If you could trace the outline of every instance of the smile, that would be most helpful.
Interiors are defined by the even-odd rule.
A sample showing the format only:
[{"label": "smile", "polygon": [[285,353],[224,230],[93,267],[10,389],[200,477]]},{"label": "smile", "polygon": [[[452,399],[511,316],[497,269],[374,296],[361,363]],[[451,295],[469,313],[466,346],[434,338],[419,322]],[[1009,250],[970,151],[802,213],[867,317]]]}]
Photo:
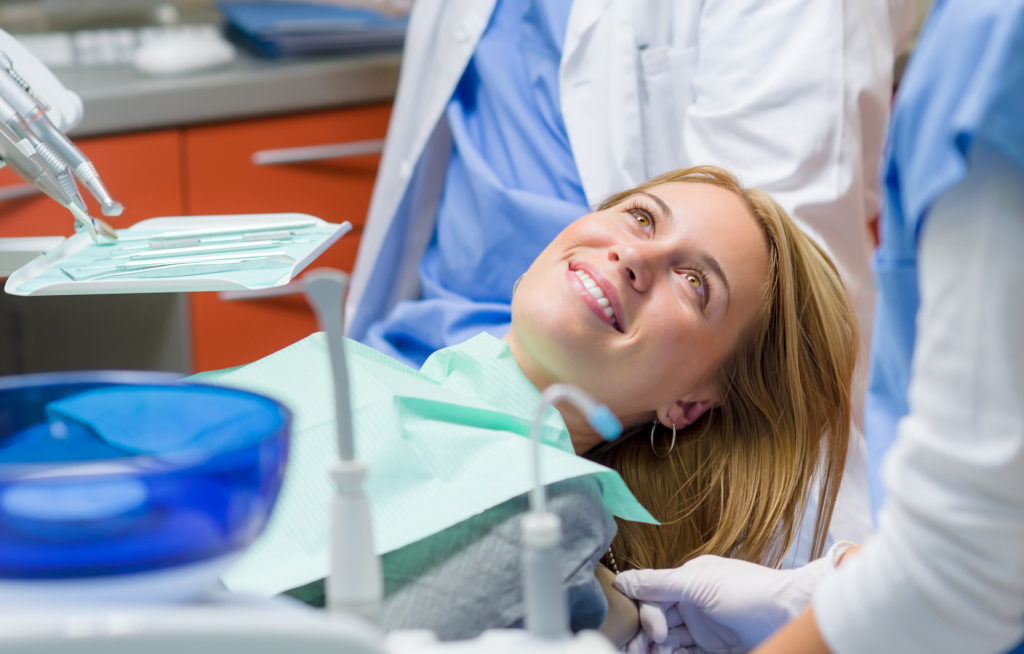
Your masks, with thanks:
[{"label": "smile", "polygon": [[579,280],[585,290],[593,301],[593,303],[587,303],[601,317],[614,328],[618,331],[622,331],[611,302],[606,296],[604,291],[601,287],[587,272],[577,268],[571,271]]}]

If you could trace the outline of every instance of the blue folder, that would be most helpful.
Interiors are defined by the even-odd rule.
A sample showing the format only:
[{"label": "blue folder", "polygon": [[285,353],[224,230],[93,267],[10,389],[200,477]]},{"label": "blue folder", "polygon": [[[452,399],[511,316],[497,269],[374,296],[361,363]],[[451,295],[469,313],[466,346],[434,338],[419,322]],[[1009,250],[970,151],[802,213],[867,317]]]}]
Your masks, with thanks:
[{"label": "blue folder", "polygon": [[327,54],[399,48],[403,41],[407,23],[407,17],[393,17],[367,9],[340,7],[310,2],[226,1],[218,2],[218,8],[224,16],[228,35],[265,57],[279,57]]}]

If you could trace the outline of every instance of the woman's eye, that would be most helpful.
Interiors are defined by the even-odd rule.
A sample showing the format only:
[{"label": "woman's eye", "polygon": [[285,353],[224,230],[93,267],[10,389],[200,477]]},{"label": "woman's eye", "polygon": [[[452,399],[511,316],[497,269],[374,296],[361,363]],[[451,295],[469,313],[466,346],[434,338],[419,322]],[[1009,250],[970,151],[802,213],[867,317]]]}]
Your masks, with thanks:
[{"label": "woman's eye", "polygon": [[699,272],[685,271],[682,274],[684,280],[688,284],[695,290],[700,298],[701,306],[706,309],[710,294],[710,289],[706,277]]},{"label": "woman's eye", "polygon": [[643,227],[650,227],[653,223],[652,217],[645,210],[633,209],[631,215],[636,219],[637,223]]}]

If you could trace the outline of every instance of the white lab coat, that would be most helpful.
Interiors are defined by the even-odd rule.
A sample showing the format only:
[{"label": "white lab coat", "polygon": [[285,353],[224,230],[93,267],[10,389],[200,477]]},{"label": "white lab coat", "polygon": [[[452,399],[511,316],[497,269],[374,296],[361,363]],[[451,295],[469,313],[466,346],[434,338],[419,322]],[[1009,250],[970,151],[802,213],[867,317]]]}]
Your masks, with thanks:
[{"label": "white lab coat", "polygon": [[[868,226],[878,209],[876,173],[888,120],[895,52],[905,44],[913,25],[913,3],[902,0],[575,0],[569,18],[559,74],[561,110],[587,201],[595,206],[608,196],[668,170],[698,164],[718,164],[738,174],[744,184],[767,190],[832,255],[854,300],[864,333],[869,333],[874,295],[869,259],[872,243]],[[400,300],[419,297],[418,262],[430,239],[452,142],[442,114],[489,20],[496,0],[417,0],[411,13],[397,97],[349,292],[349,333],[357,339]],[[866,534],[868,512],[863,469],[849,473],[858,486],[847,514],[857,518],[841,536],[855,540]],[[863,460],[858,450],[850,460]]]},{"label": "white lab coat", "polygon": [[859,554],[820,582],[814,597],[815,620],[833,652],[1004,652],[1024,637],[1024,342],[1024,304],[1020,292],[1024,277],[1020,246],[1024,239],[1024,174],[1016,163],[978,138],[972,147],[967,177],[937,199],[921,232],[918,276],[921,296],[909,394],[910,413],[899,422],[898,437],[886,457],[883,472],[887,493],[878,532]]}]

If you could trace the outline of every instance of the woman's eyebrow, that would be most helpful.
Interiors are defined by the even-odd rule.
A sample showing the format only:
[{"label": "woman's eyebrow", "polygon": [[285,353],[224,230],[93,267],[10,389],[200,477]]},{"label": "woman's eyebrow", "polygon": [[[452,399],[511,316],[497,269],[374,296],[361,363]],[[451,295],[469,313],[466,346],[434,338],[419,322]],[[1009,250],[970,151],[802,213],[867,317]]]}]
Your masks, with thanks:
[{"label": "woman's eyebrow", "polygon": [[657,204],[661,213],[669,218],[675,220],[671,209],[668,204],[659,197],[646,191],[637,191],[637,195],[642,195],[648,198],[656,204]]}]

